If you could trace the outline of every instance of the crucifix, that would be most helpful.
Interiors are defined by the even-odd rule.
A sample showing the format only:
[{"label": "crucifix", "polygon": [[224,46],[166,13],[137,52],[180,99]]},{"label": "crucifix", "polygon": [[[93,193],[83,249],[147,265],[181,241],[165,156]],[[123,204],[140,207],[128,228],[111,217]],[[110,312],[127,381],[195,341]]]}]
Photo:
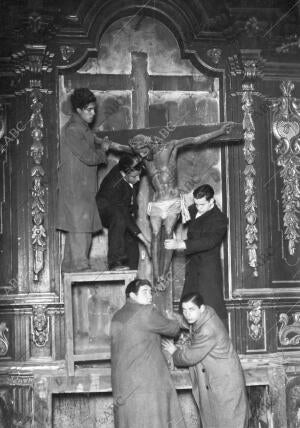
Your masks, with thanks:
[{"label": "crucifix", "polygon": [[[162,128],[149,128],[121,131],[104,132],[100,134],[102,137],[107,136],[112,143],[112,149],[114,144],[128,141],[129,145],[127,150],[124,146],[124,151],[132,152],[138,156],[145,167],[154,191],[153,201],[148,204],[148,212],[152,231],[151,250],[153,272],[154,288],[159,292],[165,291],[168,285],[168,274],[172,258],[172,250],[164,250],[160,240],[162,226],[165,231],[165,239],[172,238],[175,227],[181,213],[183,219],[189,215],[177,185],[177,157],[178,151],[186,147],[199,146],[208,142],[219,143],[241,141],[241,134],[240,125],[230,123],[225,123],[187,127],[176,127],[172,133],[163,139],[156,134]],[[159,264],[159,259],[164,260]],[[180,138],[183,133],[185,137]]]},{"label": "crucifix", "polygon": [[[202,83],[196,80],[191,76],[150,76],[147,71],[147,53],[132,52],[132,75],[91,75],[87,78],[84,74],[80,76],[80,86],[87,86],[91,89],[104,90],[132,90],[132,116],[134,129],[127,129],[116,131],[105,130],[96,134],[100,137],[108,137],[110,141],[127,146],[124,151],[138,154],[146,169],[148,177],[154,189],[154,196],[148,210],[152,231],[152,256],[154,287],[160,292],[165,291],[168,285],[167,274],[169,270],[172,257],[172,251],[162,249],[159,236],[163,226],[165,230],[165,238],[171,237],[181,212],[181,199],[177,184],[177,157],[178,151],[193,145],[197,146],[210,142],[214,144],[226,144],[242,141],[242,126],[238,124],[230,124],[222,123],[206,125],[182,126],[173,126],[149,127],[149,90],[183,90],[196,91],[203,90]],[[164,259],[160,264],[159,259]]]}]

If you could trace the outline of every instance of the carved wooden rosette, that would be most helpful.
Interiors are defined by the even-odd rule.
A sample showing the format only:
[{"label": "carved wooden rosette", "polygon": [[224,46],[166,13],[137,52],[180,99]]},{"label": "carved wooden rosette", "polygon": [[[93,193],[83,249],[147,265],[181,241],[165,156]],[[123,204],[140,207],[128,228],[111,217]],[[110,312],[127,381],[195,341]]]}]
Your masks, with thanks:
[{"label": "carved wooden rosette", "polygon": [[32,185],[32,219],[33,223],[32,232],[32,244],[34,256],[33,265],[34,281],[39,281],[39,274],[42,270],[44,266],[44,253],[46,249],[46,231],[44,225],[44,217],[46,209],[45,205],[45,189],[42,181],[45,174],[44,170],[41,164],[44,152],[44,148],[42,143],[44,122],[41,111],[43,106],[44,105],[40,102],[42,94],[38,88],[34,88],[30,95],[32,101],[31,106],[32,112],[30,120],[31,133],[33,140],[33,144],[31,145],[30,154],[33,159],[33,165],[31,169]]},{"label": "carved wooden rosette", "polygon": [[245,71],[245,80],[242,86],[242,101],[243,119],[244,141],[245,141],[243,151],[246,165],[244,171],[244,184],[245,204],[244,208],[245,212],[246,225],[245,234],[246,246],[248,253],[249,266],[253,269],[253,275],[257,277],[258,275],[257,244],[258,239],[257,218],[257,201],[255,185],[255,178],[256,174],[255,165],[255,148],[254,144],[255,136],[255,125],[252,117],[253,111],[253,102],[254,84],[250,81],[255,77],[256,71],[256,64],[252,61],[245,61],[244,65]]},{"label": "carved wooden rosette", "polygon": [[290,81],[283,81],[280,86],[283,96],[274,102],[271,107],[273,111],[273,116],[272,125],[273,133],[278,142],[275,147],[275,151],[277,155],[277,164],[280,168],[280,176],[283,181],[282,196],[284,236],[288,243],[288,250],[290,255],[294,255],[296,245],[299,241],[300,233],[299,215],[300,209],[300,117],[300,102],[291,96],[291,94],[294,88],[294,84]]},{"label": "carved wooden rosette", "polygon": [[74,46],[66,45],[61,45],[60,47],[60,51],[62,59],[65,62],[69,62],[70,59],[75,52],[76,50]]},{"label": "carved wooden rosette", "polygon": [[211,59],[212,62],[216,65],[218,65],[220,61],[222,53],[222,50],[219,48],[212,48],[207,51],[207,57]]}]

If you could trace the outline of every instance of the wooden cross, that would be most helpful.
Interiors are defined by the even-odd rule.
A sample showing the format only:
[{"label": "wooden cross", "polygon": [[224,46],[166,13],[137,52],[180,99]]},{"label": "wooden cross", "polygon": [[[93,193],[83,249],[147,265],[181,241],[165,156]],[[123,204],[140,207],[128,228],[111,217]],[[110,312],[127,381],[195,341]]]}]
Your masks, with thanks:
[{"label": "wooden cross", "polygon": [[[138,52],[131,52],[132,66],[132,70],[131,75],[101,74],[94,75],[88,74],[77,74],[74,79],[76,83],[76,87],[88,87],[92,90],[103,91],[126,91],[130,90],[132,94],[132,125],[134,129],[110,130],[106,128],[104,121],[103,131],[97,132],[97,136],[102,137],[106,136],[112,141],[122,144],[127,145],[130,139],[139,134],[147,136],[155,136],[164,140],[164,141],[175,140],[203,135],[219,129],[222,125],[221,123],[203,125],[181,126],[176,126],[176,123],[164,124],[162,120],[162,126],[149,127],[149,119],[151,112],[149,101],[149,91],[208,91],[208,85],[206,80],[195,79],[194,76],[165,76],[149,75],[147,71],[147,54]],[[239,124],[235,124],[230,133],[221,136],[209,141],[207,144],[214,142],[229,144],[231,142],[237,142],[242,140],[242,126]],[[143,221],[148,228],[146,217]],[[166,301],[166,306],[171,307]],[[143,211],[145,207],[140,207]]]}]

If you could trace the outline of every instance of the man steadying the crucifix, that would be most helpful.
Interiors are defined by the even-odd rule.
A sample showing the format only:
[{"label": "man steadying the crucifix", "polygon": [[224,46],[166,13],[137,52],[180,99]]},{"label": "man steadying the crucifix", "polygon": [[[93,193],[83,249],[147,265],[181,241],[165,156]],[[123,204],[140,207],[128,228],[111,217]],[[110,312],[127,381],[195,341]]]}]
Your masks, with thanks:
[{"label": "man steadying the crucifix", "polygon": [[[157,290],[162,291],[166,289],[167,285],[166,277],[169,269],[173,253],[173,251],[164,249],[160,239],[161,228],[164,226],[165,230],[165,239],[171,238],[176,224],[181,213],[184,222],[187,220],[188,211],[184,204],[183,198],[177,186],[177,154],[179,149],[189,146],[203,144],[224,134],[228,134],[234,124],[229,122],[221,125],[219,129],[211,132],[194,137],[189,137],[177,140],[165,141],[160,138],[153,136],[137,135],[130,140],[129,144],[132,150],[140,157],[146,168],[147,174],[154,189],[154,196],[153,201],[149,203],[148,210],[152,231],[151,251],[152,257],[154,283]],[[161,272],[159,268],[159,253],[163,251],[163,267]]]}]

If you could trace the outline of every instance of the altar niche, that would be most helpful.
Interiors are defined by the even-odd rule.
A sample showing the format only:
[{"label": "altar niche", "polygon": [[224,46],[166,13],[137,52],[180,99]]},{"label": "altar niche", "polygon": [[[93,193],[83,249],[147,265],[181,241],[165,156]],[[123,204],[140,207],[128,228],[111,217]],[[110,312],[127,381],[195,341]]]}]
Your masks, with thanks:
[{"label": "altar niche", "polygon": [[[133,130],[141,128],[156,127],[159,137],[165,140],[174,138],[179,126],[220,123],[221,116],[222,93],[219,92],[219,76],[205,76],[187,60],[182,60],[180,51],[176,39],[165,25],[152,18],[127,17],[114,22],[106,31],[100,41],[98,59],[90,59],[77,72],[63,75],[60,79],[60,121],[62,127],[67,119],[69,94],[76,87],[87,87],[95,93],[97,100],[97,113],[94,127],[95,131],[108,132],[122,130]],[[221,151],[220,146],[214,148],[208,144],[204,149],[195,147],[183,150],[179,153],[177,161],[178,179],[178,187],[192,201],[190,192],[200,184],[209,183],[215,189],[217,204],[222,207],[222,180]],[[168,276],[173,286],[155,296],[165,307],[173,308],[173,302],[180,299],[185,273],[184,257],[175,256]],[[143,177],[139,193],[139,212],[138,223],[143,232],[150,238],[151,232],[147,210],[148,203],[152,198],[153,191],[147,177]],[[107,255],[107,235],[105,231],[94,239],[91,253],[92,265],[101,270],[106,268],[105,263]],[[141,245],[140,252],[139,277],[149,278],[152,283],[151,261]],[[107,169],[99,168],[99,183],[118,159],[111,153]],[[175,230],[176,236],[184,238],[186,231],[179,221]],[[180,138],[191,136],[182,132]]]}]

